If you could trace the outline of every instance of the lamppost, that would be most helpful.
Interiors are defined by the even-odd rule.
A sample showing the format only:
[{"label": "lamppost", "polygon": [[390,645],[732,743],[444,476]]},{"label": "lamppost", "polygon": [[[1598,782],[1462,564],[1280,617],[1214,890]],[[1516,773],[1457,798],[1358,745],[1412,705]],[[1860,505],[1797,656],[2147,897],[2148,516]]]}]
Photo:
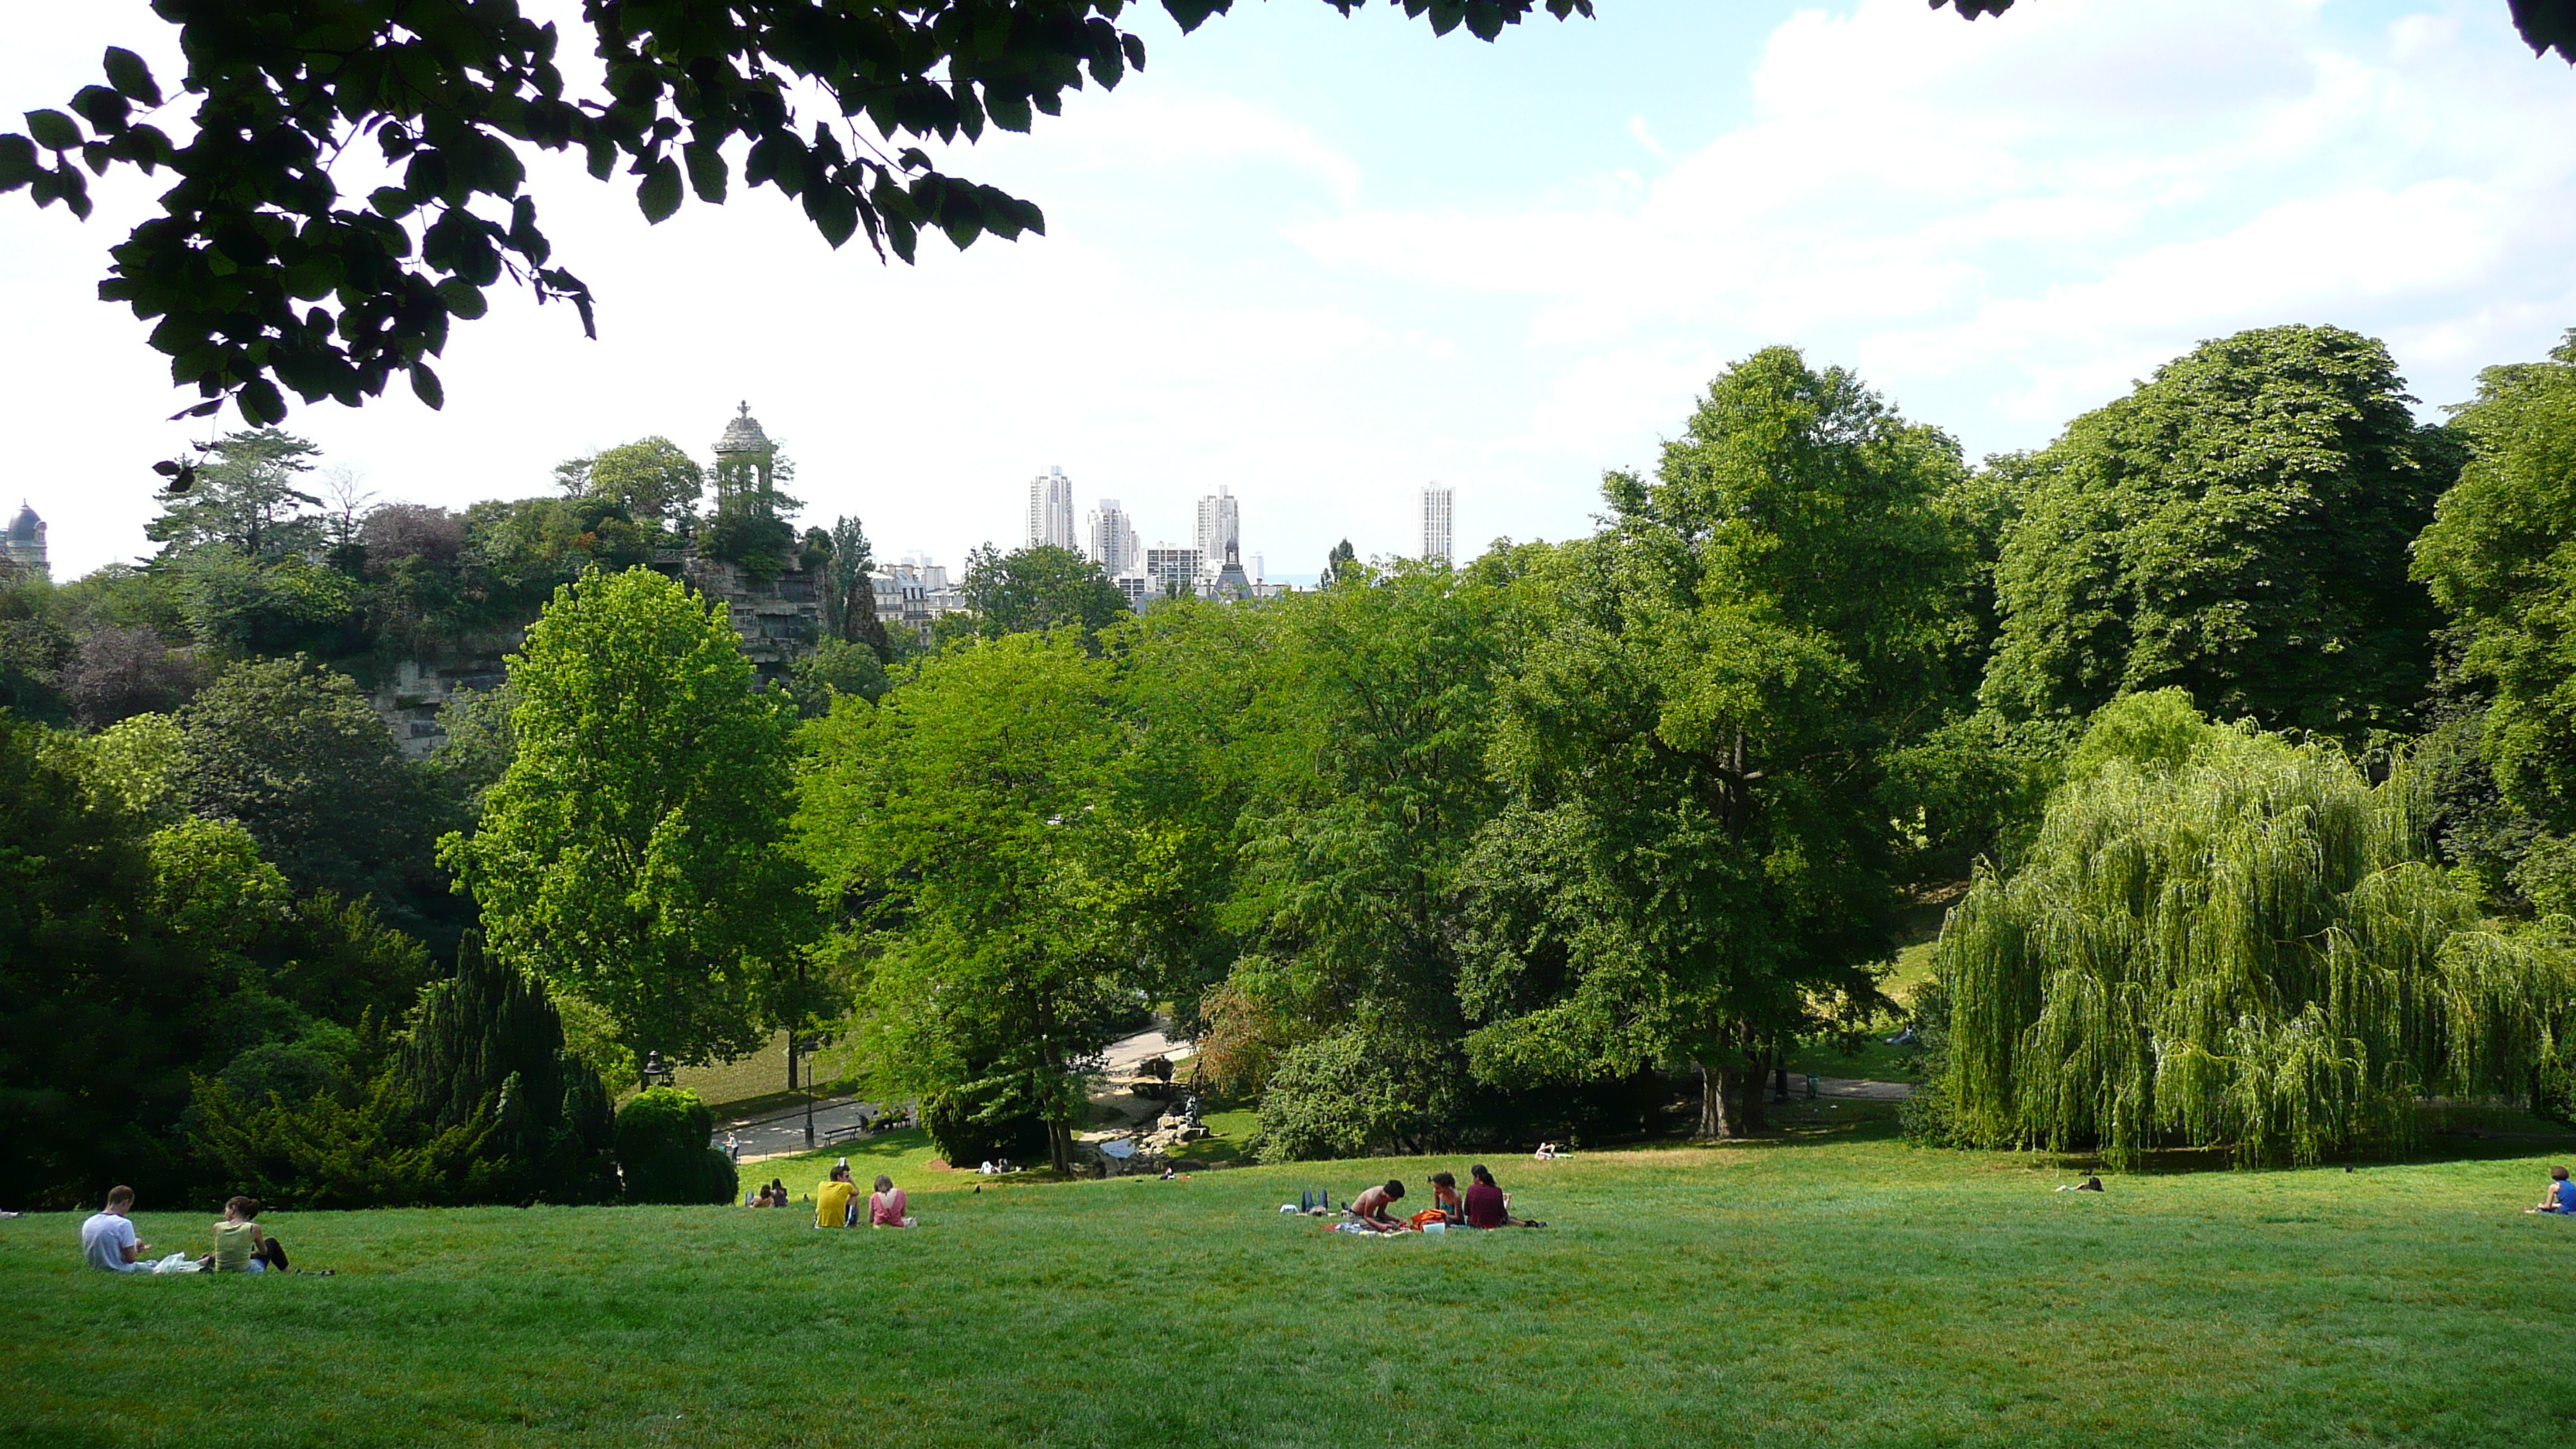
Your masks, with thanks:
[{"label": "lamppost", "polygon": [[809,1150],[815,1145],[816,1137],[813,1115],[814,1105],[811,1086],[811,1053],[815,1045],[812,1041],[798,1042],[791,1038],[791,1064],[801,1057],[805,1075],[805,1141]]},{"label": "lamppost", "polygon": [[646,1087],[676,1085],[676,1066],[664,1064],[657,1051],[649,1051],[640,1073]]}]

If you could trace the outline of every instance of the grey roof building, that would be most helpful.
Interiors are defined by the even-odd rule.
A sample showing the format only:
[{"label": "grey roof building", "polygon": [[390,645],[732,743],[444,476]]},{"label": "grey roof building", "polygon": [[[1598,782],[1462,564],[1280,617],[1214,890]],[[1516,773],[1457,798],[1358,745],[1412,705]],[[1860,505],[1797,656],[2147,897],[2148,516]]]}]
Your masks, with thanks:
[{"label": "grey roof building", "polygon": [[6,530],[5,538],[0,538],[0,548],[11,565],[50,578],[46,524],[23,499],[21,508]]}]

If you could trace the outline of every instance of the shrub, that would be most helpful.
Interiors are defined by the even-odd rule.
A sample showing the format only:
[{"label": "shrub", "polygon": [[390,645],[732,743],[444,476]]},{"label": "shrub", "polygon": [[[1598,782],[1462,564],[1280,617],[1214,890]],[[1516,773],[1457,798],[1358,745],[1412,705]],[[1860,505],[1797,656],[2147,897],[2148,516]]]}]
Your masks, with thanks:
[{"label": "shrub", "polygon": [[616,1157],[623,1174],[626,1200],[638,1203],[703,1204],[732,1202],[737,1180],[735,1168],[723,1152],[710,1146],[714,1114],[692,1090],[654,1087],[636,1095],[616,1115],[614,1135]]},{"label": "shrub", "polygon": [[1007,1103],[963,1091],[951,1091],[928,1098],[922,1106],[923,1126],[944,1159],[960,1167],[1000,1158],[1026,1162],[1042,1161],[1049,1157],[1048,1133],[1044,1119],[1034,1111],[1011,1112]]},{"label": "shrub", "polygon": [[1432,1042],[1413,1042],[1353,1027],[1289,1049],[1270,1080],[1260,1106],[1261,1160],[1273,1162],[1357,1156],[1389,1150],[1421,1150],[1455,1138],[1455,1128],[1467,1106],[1460,1084],[1466,1071],[1454,1052]]}]

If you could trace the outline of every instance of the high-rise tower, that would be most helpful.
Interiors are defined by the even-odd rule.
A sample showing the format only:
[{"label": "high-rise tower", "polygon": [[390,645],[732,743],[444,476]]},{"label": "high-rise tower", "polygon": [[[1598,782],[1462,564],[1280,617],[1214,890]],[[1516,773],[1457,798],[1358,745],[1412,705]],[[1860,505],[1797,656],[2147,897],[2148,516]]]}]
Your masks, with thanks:
[{"label": "high-rise tower", "polygon": [[1083,548],[1076,531],[1071,481],[1059,466],[1047,470],[1030,481],[1025,544],[1030,547],[1051,546],[1078,552]]},{"label": "high-rise tower", "polygon": [[1198,501],[1195,545],[1204,570],[1213,572],[1240,544],[1239,502],[1231,495],[1229,486],[1220,485],[1216,493],[1204,496]]},{"label": "high-rise tower", "polygon": [[1454,488],[1434,482],[1419,489],[1420,558],[1448,564],[1453,560]]},{"label": "high-rise tower", "polygon": [[1113,579],[1141,568],[1142,560],[1137,533],[1118,500],[1103,498],[1086,518],[1086,553],[1106,577]]}]

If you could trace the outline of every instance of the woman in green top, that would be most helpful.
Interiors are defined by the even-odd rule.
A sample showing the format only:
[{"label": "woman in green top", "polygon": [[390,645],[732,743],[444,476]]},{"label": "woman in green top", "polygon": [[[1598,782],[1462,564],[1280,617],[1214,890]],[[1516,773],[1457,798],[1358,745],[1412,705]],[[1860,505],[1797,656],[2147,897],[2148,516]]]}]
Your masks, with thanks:
[{"label": "woman in green top", "polygon": [[247,1196],[235,1196],[226,1203],[225,1217],[214,1225],[214,1250],[204,1266],[215,1272],[263,1272],[272,1269],[283,1271],[287,1268],[286,1254],[275,1238],[268,1237],[255,1221],[262,1204]]}]

